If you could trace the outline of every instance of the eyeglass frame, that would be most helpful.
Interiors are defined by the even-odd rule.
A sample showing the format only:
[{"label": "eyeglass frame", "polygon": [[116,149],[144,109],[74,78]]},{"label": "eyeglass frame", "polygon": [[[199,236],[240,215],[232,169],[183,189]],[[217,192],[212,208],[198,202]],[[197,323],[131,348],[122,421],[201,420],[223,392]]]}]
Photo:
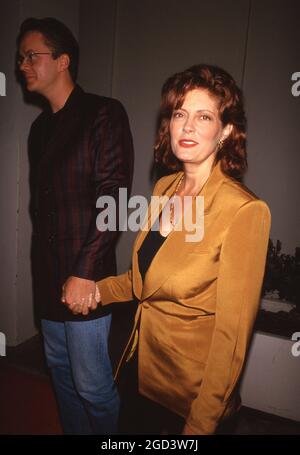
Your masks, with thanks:
[{"label": "eyeglass frame", "polygon": [[17,63],[19,67],[25,62],[27,61],[30,65],[31,66],[35,63],[32,61],[32,57],[35,55],[52,55],[52,57],[54,56],[54,52],[37,52],[31,51],[33,52],[29,52],[27,55],[23,56],[19,55],[17,59]]}]

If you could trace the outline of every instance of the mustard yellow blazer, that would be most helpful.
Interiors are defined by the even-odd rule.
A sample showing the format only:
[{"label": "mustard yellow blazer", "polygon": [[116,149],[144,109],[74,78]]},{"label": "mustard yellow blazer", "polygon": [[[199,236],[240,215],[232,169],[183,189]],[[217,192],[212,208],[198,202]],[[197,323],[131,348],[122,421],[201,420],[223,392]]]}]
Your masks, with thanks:
[{"label": "mustard yellow blazer", "polygon": [[[98,282],[103,305],[114,302],[129,301],[135,296],[140,301],[135,320],[135,326],[120,364],[127,359],[136,335],[136,328],[139,322],[138,354],[139,358],[139,389],[141,394],[161,404],[185,418],[187,424],[198,434],[213,434],[221,418],[232,412],[236,395],[235,389],[244,361],[249,340],[259,305],[270,227],[270,212],[266,203],[259,199],[244,186],[223,173],[219,162],[215,166],[200,194],[204,196],[204,238],[197,242],[187,242],[185,230],[171,232],[155,256],[147,272],[143,284],[138,265],[138,251],[149,230],[140,231],[133,246],[132,270],[115,277],[110,277]],[[180,172],[163,178],[157,182],[153,194],[171,196],[182,174]]]}]

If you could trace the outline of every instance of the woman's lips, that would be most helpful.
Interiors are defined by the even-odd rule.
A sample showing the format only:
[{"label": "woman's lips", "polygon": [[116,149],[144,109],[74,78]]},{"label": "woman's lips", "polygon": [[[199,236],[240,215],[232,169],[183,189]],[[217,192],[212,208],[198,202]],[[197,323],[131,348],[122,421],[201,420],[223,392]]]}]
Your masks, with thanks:
[{"label": "woman's lips", "polygon": [[179,141],[179,144],[181,147],[190,148],[195,146],[199,144],[198,143],[192,140],[184,139]]}]

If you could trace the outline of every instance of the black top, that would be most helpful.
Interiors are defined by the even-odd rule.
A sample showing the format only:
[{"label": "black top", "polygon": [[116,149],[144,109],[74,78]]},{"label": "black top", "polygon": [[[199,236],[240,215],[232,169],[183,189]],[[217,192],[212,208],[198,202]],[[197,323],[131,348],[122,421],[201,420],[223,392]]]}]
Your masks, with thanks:
[{"label": "black top", "polygon": [[50,111],[47,112],[47,116],[45,116],[44,131],[44,145],[48,144],[55,133],[56,133],[59,126],[60,119],[62,118],[63,114],[63,109],[65,108],[61,109],[55,113],[54,113]]},{"label": "black top", "polygon": [[159,231],[154,230],[150,230],[147,235],[138,252],[138,259],[140,272],[143,280],[144,281],[145,276],[148,269],[154,257],[166,239],[166,238],[161,235]]}]

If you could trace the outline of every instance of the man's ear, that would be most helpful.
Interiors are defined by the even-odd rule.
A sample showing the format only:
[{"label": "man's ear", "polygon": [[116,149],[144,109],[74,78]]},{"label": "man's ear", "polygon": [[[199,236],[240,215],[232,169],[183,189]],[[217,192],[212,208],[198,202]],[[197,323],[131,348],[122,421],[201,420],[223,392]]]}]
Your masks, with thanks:
[{"label": "man's ear", "polygon": [[231,124],[227,124],[224,128],[222,134],[221,140],[224,141],[229,137],[232,132],[233,128],[233,125]]},{"label": "man's ear", "polygon": [[64,53],[58,57],[59,61],[59,70],[61,71],[65,71],[69,68],[70,64],[70,59],[69,55]]}]

